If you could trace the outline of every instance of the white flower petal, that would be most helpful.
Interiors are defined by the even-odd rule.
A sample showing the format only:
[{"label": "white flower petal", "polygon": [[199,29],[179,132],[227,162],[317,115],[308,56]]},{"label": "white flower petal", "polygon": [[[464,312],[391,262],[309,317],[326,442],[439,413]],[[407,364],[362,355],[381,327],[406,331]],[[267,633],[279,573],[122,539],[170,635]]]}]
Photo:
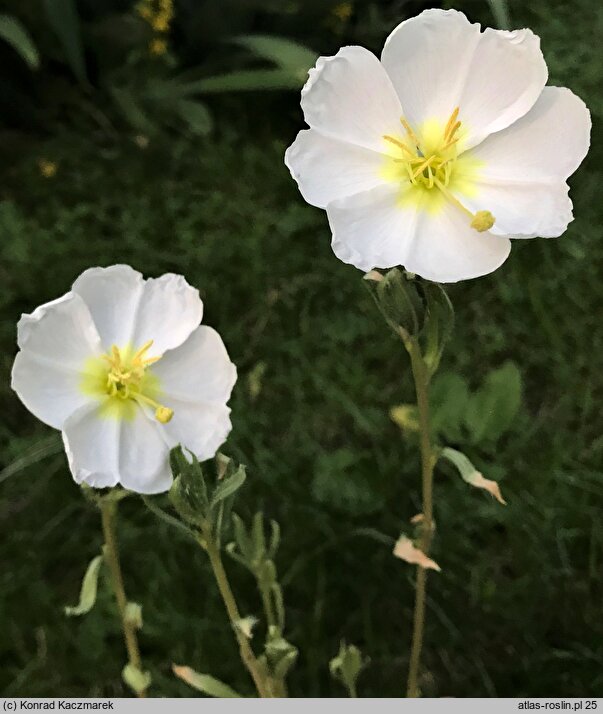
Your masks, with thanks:
[{"label": "white flower petal", "polygon": [[113,345],[124,346],[129,343],[133,332],[133,324],[142,294],[144,282],[142,274],[127,265],[116,265],[104,268],[97,267],[86,270],[77,278],[72,287],[73,291],[82,297],[89,309],[100,336],[105,352]]},{"label": "white flower petal", "polygon": [[488,209],[497,219],[491,232],[519,237],[555,237],[562,234],[573,217],[566,179],[575,171],[587,153],[590,141],[590,114],[581,99],[565,88],[546,87],[532,109],[523,117],[507,129],[491,136],[471,151],[471,157],[480,162],[475,194],[463,202],[473,210]]},{"label": "white flower petal", "polygon": [[568,195],[569,186],[564,182],[544,183],[489,181],[480,181],[476,187],[475,195],[462,198],[463,204],[474,212],[485,209],[490,211],[495,218],[495,223],[490,232],[497,235],[504,235],[515,238],[540,237],[559,237],[567,228],[569,223],[573,220],[572,203]]},{"label": "white flower petal", "polygon": [[229,415],[231,410],[223,404],[185,402],[166,397],[164,403],[174,409],[174,415],[171,421],[163,426],[165,436],[171,448],[180,444],[193,453],[201,461],[214,457],[218,449],[225,441],[232,427]]},{"label": "white flower petal", "polygon": [[471,156],[484,163],[479,172],[480,178],[489,181],[499,180],[509,182],[562,182],[576,170],[586,155],[590,142],[591,121],[589,112],[583,101],[567,88],[545,87],[537,102],[527,114],[505,130],[491,136],[471,151]]},{"label": "white flower petal", "polygon": [[539,38],[529,30],[501,31],[488,28],[481,34],[479,24],[472,24],[459,11],[427,10],[418,16],[402,22],[388,37],[382,53],[382,61],[396,88],[407,119],[416,127],[433,118],[445,123],[455,107],[459,107],[459,119],[462,123],[463,148],[474,146],[490,134],[505,128],[521,117],[533,106],[547,81],[548,71],[541,51]]},{"label": "white flower petal", "polygon": [[383,150],[383,135],[400,133],[400,119],[402,112],[396,93],[386,72],[377,58],[369,51],[361,47],[349,46],[341,49],[334,57],[319,57],[315,68],[310,70],[308,79],[302,91],[301,104],[306,121],[312,128],[327,136],[378,151]]},{"label": "white flower petal", "polygon": [[404,263],[413,241],[418,214],[417,204],[410,202],[406,207],[401,201],[402,187],[393,182],[353,196],[344,198],[329,203],[326,210],[333,236],[332,247],[335,254],[343,262],[348,263],[365,272],[373,268],[390,268]]},{"label": "white flower petal", "polygon": [[385,182],[382,175],[385,159],[383,155],[359,146],[327,137],[311,129],[300,131],[295,141],[287,150],[285,157],[285,163],[298,184],[301,194],[308,203],[324,209],[330,201],[371,189]]},{"label": "white flower petal", "polygon": [[153,339],[153,345],[148,354],[161,354],[167,350],[176,348],[184,342],[198,326],[201,321],[203,313],[203,305],[197,289],[189,285],[182,275],[165,274],[158,278],[146,280],[143,295],[136,318],[132,340],[134,345],[144,344],[148,339]]},{"label": "white flower petal", "polygon": [[237,376],[235,365],[231,362],[224,344],[220,336],[212,327],[200,325],[181,346],[166,353],[152,368],[153,373],[159,378],[162,392],[175,399],[182,401],[214,403],[227,403]]},{"label": "white flower petal", "polygon": [[18,342],[21,349],[15,360],[12,372],[12,387],[26,407],[43,422],[55,428],[61,428],[65,420],[86,402],[87,398],[81,390],[82,369],[86,360],[101,353],[100,340],[86,306],[80,297],[71,292],[62,297],[39,307],[31,315],[23,315],[18,325]]},{"label": "white flower petal", "polygon": [[510,242],[507,238],[479,232],[470,227],[470,218],[458,208],[443,200],[439,211],[410,197],[406,200],[402,199],[400,186],[388,185],[352,197],[333,202],[326,207],[333,235],[333,250],[341,260],[365,271],[375,268],[388,268],[399,265],[429,280],[440,282],[454,282],[484,275],[493,271],[503,263],[510,251]]},{"label": "white flower petal", "polygon": [[161,402],[175,411],[172,420],[162,427],[172,447],[179,443],[191,451],[201,460],[211,458],[230,432],[231,426],[229,415],[230,409],[226,406],[236,379],[236,368],[229,358],[225,347],[218,333],[210,327],[199,326],[183,345],[167,354],[153,366],[153,372],[159,377],[162,392]]},{"label": "white flower petal", "polygon": [[511,244],[508,238],[494,235],[490,232],[479,232],[470,227],[470,218],[462,211],[447,201],[441,210],[433,212],[422,211],[417,226],[415,239],[404,264],[406,269],[432,281],[447,283],[479,277],[491,273],[499,267],[509,255]]},{"label": "white flower petal", "polygon": [[169,465],[169,447],[161,431],[161,425],[153,420],[138,407],[132,420],[107,417],[98,403],[84,406],[68,419],[63,428],[63,438],[70,468],[76,482],[100,488],[121,483],[126,489],[145,494],[159,493],[168,490],[172,481]]},{"label": "white flower petal", "polygon": [[148,356],[158,355],[181,344],[198,325],[202,317],[203,307],[198,291],[190,286],[182,276],[166,274],[156,279],[144,280],[140,273],[125,265],[117,265],[106,268],[95,268],[85,271],[74,283],[73,290],[82,296],[89,308],[107,351],[113,344],[123,346],[130,344],[137,348],[152,338],[154,344],[148,352]]}]

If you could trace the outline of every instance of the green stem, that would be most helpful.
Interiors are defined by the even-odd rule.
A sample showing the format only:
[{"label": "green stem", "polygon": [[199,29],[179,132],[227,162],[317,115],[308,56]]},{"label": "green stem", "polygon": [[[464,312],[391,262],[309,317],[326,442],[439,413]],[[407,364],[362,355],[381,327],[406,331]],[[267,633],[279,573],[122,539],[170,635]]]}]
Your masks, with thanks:
[{"label": "green stem", "polygon": [[[422,483],[422,523],[421,550],[427,555],[430,549],[433,527],[433,476],[434,462],[430,431],[429,410],[429,375],[423,358],[418,340],[411,337],[406,344],[410,356],[412,372],[415,386],[419,416]],[[421,655],[424,634],[427,570],[417,565],[417,572],[411,653],[407,689],[407,697],[420,697],[419,679]]]},{"label": "green stem", "polygon": [[226,609],[230,622],[238,643],[242,661],[252,677],[259,696],[268,698],[275,696],[271,688],[267,678],[251,647],[247,638],[238,626],[241,616],[224,567],[220,551],[215,542],[209,529],[204,529],[201,544],[207,552],[217,585]]},{"label": "green stem", "polygon": [[[142,670],[142,661],[139,648],[135,624],[127,618],[127,597],[125,591],[119,556],[116,534],[117,502],[106,498],[100,500],[101,518],[105,544],[105,557],[109,568],[112,587],[116,600],[120,617],[129,663],[138,670]],[[136,693],[139,698],[146,698],[146,690],[142,690]]]}]

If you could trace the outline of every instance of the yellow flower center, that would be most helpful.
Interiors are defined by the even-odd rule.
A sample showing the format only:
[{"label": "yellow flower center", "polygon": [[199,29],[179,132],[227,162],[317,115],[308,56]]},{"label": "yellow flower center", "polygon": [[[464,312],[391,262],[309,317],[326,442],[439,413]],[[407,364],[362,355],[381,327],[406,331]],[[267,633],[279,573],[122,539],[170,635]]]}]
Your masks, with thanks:
[{"label": "yellow flower center", "polygon": [[121,349],[114,344],[108,353],[88,361],[83,373],[82,388],[84,392],[93,394],[98,397],[111,397],[105,410],[107,414],[125,418],[133,417],[132,407],[133,403],[146,404],[154,408],[156,420],[164,424],[170,421],[173,416],[173,410],[159,403],[155,398],[160,392],[157,378],[148,370],[149,366],[158,361],[161,357],[144,357],[154,342],[150,340],[135,352],[127,347]]},{"label": "yellow flower center", "polygon": [[495,219],[489,211],[481,210],[474,213],[461,203],[448,188],[450,183],[458,156],[459,131],[462,123],[458,120],[459,110],[457,106],[450,116],[442,132],[434,142],[422,141],[403,116],[400,121],[406,132],[406,136],[402,139],[388,135],[383,136],[384,140],[396,147],[402,153],[392,160],[402,168],[402,177],[414,187],[430,191],[434,189],[440,192],[450,202],[459,208],[471,218],[471,227],[480,232],[487,231],[494,225]]}]

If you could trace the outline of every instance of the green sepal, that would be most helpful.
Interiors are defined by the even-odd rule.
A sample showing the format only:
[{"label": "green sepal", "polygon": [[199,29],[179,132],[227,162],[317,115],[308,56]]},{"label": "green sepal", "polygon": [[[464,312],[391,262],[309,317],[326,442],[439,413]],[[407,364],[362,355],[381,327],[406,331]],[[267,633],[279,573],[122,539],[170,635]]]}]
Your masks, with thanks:
[{"label": "green sepal", "polygon": [[297,660],[298,654],[298,649],[284,638],[276,627],[270,627],[265,646],[265,652],[266,660],[275,677],[279,679],[284,679]]},{"label": "green sepal", "polygon": [[384,275],[373,271],[365,276],[370,286],[371,292],[380,310],[388,323],[398,336],[408,337],[417,335],[420,331],[423,319],[424,307],[414,276],[397,268],[393,268]]},{"label": "green sepal", "polygon": [[86,614],[91,610],[95,603],[97,595],[97,589],[100,570],[105,557],[101,554],[92,559],[89,564],[83,578],[80,592],[79,603],[75,606],[65,606],[64,611],[65,615],[70,616],[78,616]]},{"label": "green sepal", "polygon": [[169,492],[169,497],[178,514],[186,521],[194,525],[201,526],[207,522],[209,502],[205,480],[201,465],[195,455],[191,454],[190,463],[184,454],[182,447],[178,446],[170,451],[170,462],[175,479]]},{"label": "green sepal", "polygon": [[360,672],[368,665],[368,659],[363,659],[361,652],[355,645],[348,645],[342,640],[337,656],[331,660],[329,665],[331,676],[345,686],[350,696],[356,696],[356,682]]},{"label": "green sepal", "polygon": [[452,333],[454,326],[454,310],[451,302],[443,287],[439,283],[424,282],[423,289],[426,305],[426,313],[423,328],[423,333],[425,341],[424,350],[424,360],[431,377],[437,371],[443,351]]}]

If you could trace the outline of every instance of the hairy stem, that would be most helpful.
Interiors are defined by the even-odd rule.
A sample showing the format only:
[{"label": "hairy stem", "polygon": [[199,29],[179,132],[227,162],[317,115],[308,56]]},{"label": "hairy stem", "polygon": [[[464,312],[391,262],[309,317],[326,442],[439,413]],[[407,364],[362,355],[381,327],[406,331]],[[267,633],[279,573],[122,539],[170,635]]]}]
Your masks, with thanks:
[{"label": "hairy stem", "polygon": [[224,567],[220,551],[213,539],[212,535],[207,528],[204,532],[202,544],[208,555],[215,579],[227,612],[229,619],[237,640],[242,661],[253,679],[259,697],[271,697],[275,695],[266,676],[251,647],[247,638],[238,625],[241,616]]},{"label": "hairy stem", "polygon": [[[117,502],[106,499],[101,499],[100,504],[102,523],[105,545],[105,557],[109,567],[111,583],[118,607],[129,663],[137,669],[142,671],[142,662],[138,642],[135,623],[127,619],[127,597],[125,591],[119,556],[116,532]],[[136,693],[139,698],[146,698],[146,690],[142,690]]]},{"label": "hairy stem", "polygon": [[[415,386],[419,416],[422,475],[422,525],[421,550],[427,555],[430,547],[433,528],[433,475],[434,461],[431,440],[429,414],[429,376],[417,338],[410,338],[406,347],[410,355],[412,371]],[[417,565],[417,572],[411,653],[407,689],[407,697],[420,697],[419,681],[421,654],[424,634],[427,574],[427,570]]]}]

